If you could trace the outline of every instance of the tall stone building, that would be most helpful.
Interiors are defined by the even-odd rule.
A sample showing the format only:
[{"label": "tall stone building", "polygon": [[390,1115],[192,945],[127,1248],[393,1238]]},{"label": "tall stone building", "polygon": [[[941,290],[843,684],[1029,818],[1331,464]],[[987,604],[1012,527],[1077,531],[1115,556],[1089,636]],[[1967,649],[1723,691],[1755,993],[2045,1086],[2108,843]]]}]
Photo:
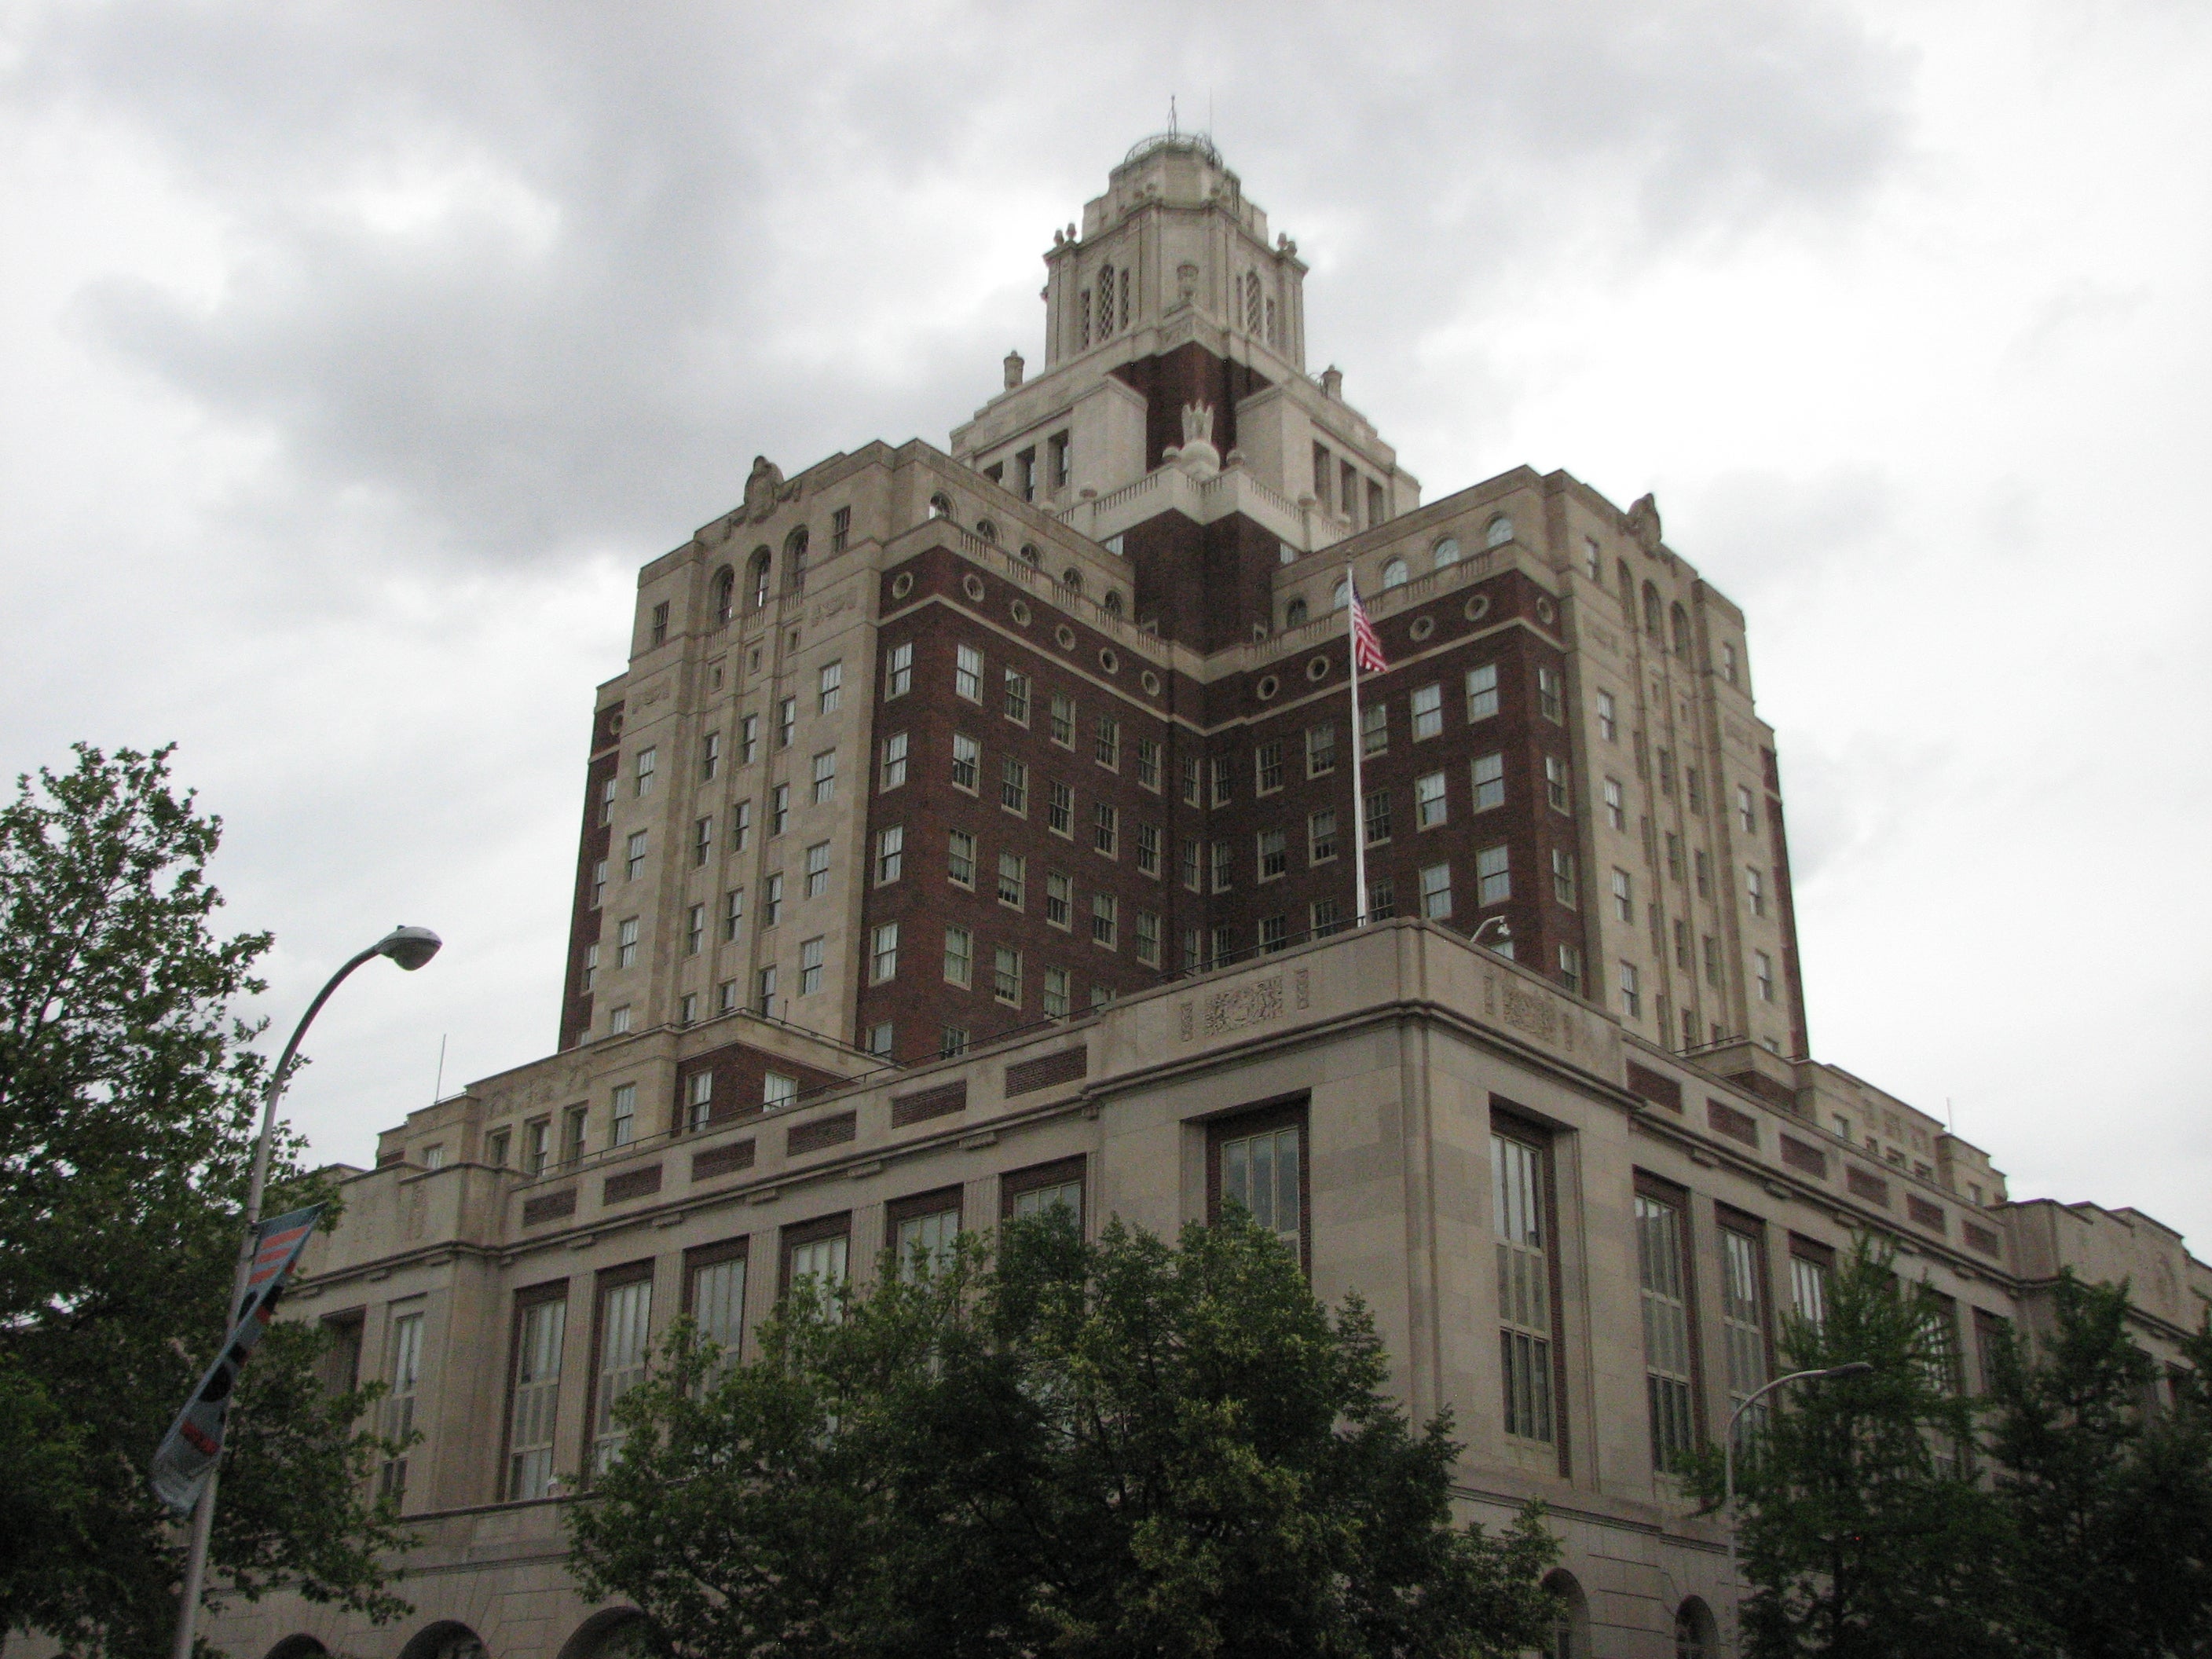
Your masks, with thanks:
[{"label": "tall stone building", "polygon": [[[1650,496],[1623,510],[1570,475],[1514,470],[1430,503],[1330,369],[1307,374],[1302,264],[1202,137],[1141,143],[1048,252],[1042,373],[1009,356],[1002,390],[939,449],[874,444],[788,476],[757,460],[735,508],[641,571],[630,664],[598,694],[556,1052],[410,1115],[349,1183],[344,1227],[319,1244],[289,1310],[338,1331],[341,1370],[386,1379],[395,1419],[424,1437],[384,1478],[420,1531],[405,1629],[375,1632],[283,1596],[219,1621],[232,1652],[586,1659],[634,1615],[581,1602],[562,1567],[559,1510],[613,1434],[608,1409],[679,1310],[738,1345],[798,1274],[868,1277],[886,1245],[1050,1202],[1168,1231],[1218,1203],[1240,1144],[1264,1140],[1297,1178],[1266,1199],[1328,1300],[1358,1290],[1376,1310],[1411,1409],[1457,1413],[1465,1512],[1492,1522],[1539,1496],[1564,1536],[1565,1656],[1713,1652],[1725,1540],[1661,1468],[1770,1375],[1781,1316],[1816,1311],[1833,1253],[1874,1231],[1950,1301],[1960,1387],[1972,1387],[1996,1322],[2029,1320],[2061,1264],[2136,1285],[2142,1340],[2165,1353],[2212,1302],[2212,1273],[2149,1217],[2086,1205],[2012,1204],[1988,1158],[1928,1115],[1808,1055],[1776,745],[1754,707],[1743,614],[1667,545]],[[1346,584],[1364,596],[1389,658],[1349,716]],[[1371,914],[1354,926],[1353,837],[1368,849]]]}]

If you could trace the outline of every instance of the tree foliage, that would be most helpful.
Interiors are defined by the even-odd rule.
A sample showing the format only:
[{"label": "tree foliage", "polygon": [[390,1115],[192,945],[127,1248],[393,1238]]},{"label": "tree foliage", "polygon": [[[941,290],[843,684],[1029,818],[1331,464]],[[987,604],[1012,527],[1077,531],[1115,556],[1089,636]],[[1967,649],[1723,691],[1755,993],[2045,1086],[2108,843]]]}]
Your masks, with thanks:
[{"label": "tree foliage", "polygon": [[[2008,1519],[1995,1496],[1973,1479],[1974,1407],[1954,1387],[1952,1346],[1931,1291],[1897,1278],[1893,1256],[1863,1242],[1832,1276],[1825,1317],[1818,1325],[1793,1317],[1786,1326],[1782,1356],[1790,1371],[1869,1361],[1873,1373],[1787,1390],[1737,1470],[1739,1552],[1751,1588],[1742,1601],[1741,1651],[1758,1659],[1889,1659],[1902,1654],[1942,1654],[1964,1659],[2013,1653],[2021,1621],[2006,1568],[2011,1558]],[[1722,1473],[1717,1452],[1698,1462],[1692,1481],[1709,1504],[1721,1499]]]},{"label": "tree foliage", "polygon": [[[263,1064],[231,1006],[263,988],[252,973],[269,936],[216,937],[211,921],[222,899],[204,872],[220,840],[221,822],[170,789],[167,756],[78,747],[74,769],[24,779],[0,816],[0,1632],[43,1630],[74,1655],[165,1653],[175,1618],[185,1540],[147,1486],[147,1468],[169,1420],[222,1339],[250,1167]],[[331,1396],[314,1376],[322,1339],[309,1327],[281,1324],[258,1349],[240,1387],[213,1547],[210,1595],[258,1595],[279,1582],[381,1615],[398,1609],[377,1558],[399,1534],[356,1494],[382,1443],[354,1430],[362,1396]],[[282,1202],[329,1196],[302,1178],[287,1147],[276,1169]]]},{"label": "tree foliage", "polygon": [[1498,1536],[1453,1523],[1449,1498],[1457,1448],[1443,1419],[1415,1431],[1387,1394],[1387,1363],[1369,1314],[1355,1299],[1332,1316],[1314,1299],[1289,1252],[1241,1215],[1185,1230],[1176,1246],[1115,1223],[1092,1243],[1059,1213],[1006,1225],[994,1254],[970,1237],[935,1272],[887,1270],[868,1296],[796,1290],[749,1363],[732,1364],[679,1324],[655,1374],[617,1407],[629,1438],[571,1520],[575,1569],[590,1595],[621,1595],[648,1613],[677,1655],[973,1656],[1048,1654],[1079,1659],[1147,1656],[1470,1656],[1511,1653],[1540,1642],[1555,1607],[1539,1582],[1557,1549],[1533,1508]]}]

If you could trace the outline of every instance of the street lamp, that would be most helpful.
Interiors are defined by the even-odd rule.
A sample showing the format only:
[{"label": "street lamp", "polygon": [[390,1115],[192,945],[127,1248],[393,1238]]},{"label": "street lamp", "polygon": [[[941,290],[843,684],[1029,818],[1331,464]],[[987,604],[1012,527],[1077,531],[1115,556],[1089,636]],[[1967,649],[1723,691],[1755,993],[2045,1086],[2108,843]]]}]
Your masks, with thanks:
[{"label": "street lamp", "polygon": [[[276,1109],[301,1044],[310,1024],[340,984],[361,965],[383,956],[410,973],[426,964],[439,951],[443,941],[428,927],[401,925],[347,961],[321,988],[291,1034],[267,1085],[247,1196],[244,1232],[226,1315],[234,1318],[246,1293],[253,1260],[253,1247],[269,1170]],[[206,1568],[220,1468],[211,1468],[194,1512],[173,1659],[192,1659],[197,1613]]]},{"label": "street lamp", "polygon": [[1512,937],[1508,919],[1503,915],[1497,915],[1487,919],[1480,924],[1470,936],[1470,942],[1478,945],[1482,945],[1484,934],[1493,927],[1497,928],[1499,941],[1510,944]]},{"label": "street lamp", "polygon": [[1870,1362],[1855,1361],[1832,1367],[1800,1370],[1771,1380],[1738,1404],[1730,1415],[1723,1449],[1724,1468],[1724,1506],[1727,1513],[1729,1572],[1731,1615],[1730,1651],[1740,1654],[1740,1588],[1738,1579],[1736,1522],[1735,1508],[1734,1454],[1736,1428],[1746,1411],[1767,1394],[1787,1384],[1800,1381],[1820,1382],[1872,1373],[1876,1369]]}]

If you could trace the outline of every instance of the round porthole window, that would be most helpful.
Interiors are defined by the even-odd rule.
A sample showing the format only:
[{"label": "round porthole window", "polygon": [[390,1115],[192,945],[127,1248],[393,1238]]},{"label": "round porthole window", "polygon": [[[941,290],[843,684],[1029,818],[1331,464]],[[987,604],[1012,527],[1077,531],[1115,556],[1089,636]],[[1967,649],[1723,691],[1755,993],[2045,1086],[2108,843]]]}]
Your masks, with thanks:
[{"label": "round porthole window", "polygon": [[1435,619],[1428,616],[1422,616],[1413,622],[1409,629],[1410,637],[1416,641],[1425,641],[1432,635],[1435,630]]},{"label": "round porthole window", "polygon": [[1073,630],[1064,623],[1055,629],[1055,640],[1063,650],[1072,650],[1076,647],[1077,639]]},{"label": "round porthole window", "polygon": [[1102,648],[1097,658],[1102,670],[1110,675],[1118,673],[1120,665],[1117,654],[1111,648]]},{"label": "round porthole window", "polygon": [[1464,614],[1469,621],[1480,621],[1487,615],[1490,602],[1487,595],[1479,593],[1468,599],[1464,608]]},{"label": "round porthole window", "polygon": [[914,587],[914,577],[910,572],[902,572],[894,577],[891,586],[891,592],[894,599],[902,599],[909,595]]},{"label": "round porthole window", "polygon": [[1149,668],[1140,673],[1140,686],[1148,696],[1158,696],[1163,689],[1159,676]]},{"label": "round porthole window", "polygon": [[1017,598],[1011,602],[1010,614],[1018,625],[1028,627],[1032,620],[1032,612],[1023,599]]},{"label": "round porthole window", "polygon": [[1540,597],[1536,605],[1536,611],[1540,622],[1547,625],[1555,622],[1556,610],[1552,601],[1547,598]]},{"label": "round porthole window", "polygon": [[1270,701],[1276,696],[1280,689],[1279,678],[1271,674],[1260,680],[1255,688],[1255,696],[1261,701]]},{"label": "round porthole window", "polygon": [[963,576],[963,590],[971,600],[980,602],[983,600],[986,595],[985,586],[981,578],[972,573]]},{"label": "round porthole window", "polygon": [[1315,656],[1306,665],[1306,672],[1310,681],[1318,682],[1328,678],[1331,671],[1330,659],[1326,656]]}]

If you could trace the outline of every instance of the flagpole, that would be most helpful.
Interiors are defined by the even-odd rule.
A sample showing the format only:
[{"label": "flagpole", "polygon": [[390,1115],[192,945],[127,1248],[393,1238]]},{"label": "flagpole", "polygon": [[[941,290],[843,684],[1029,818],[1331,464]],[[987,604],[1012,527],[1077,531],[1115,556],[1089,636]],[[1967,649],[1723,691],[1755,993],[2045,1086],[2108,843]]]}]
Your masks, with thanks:
[{"label": "flagpole", "polygon": [[1360,669],[1356,624],[1358,600],[1352,565],[1347,562],[1346,579],[1347,645],[1350,670],[1352,784],[1352,793],[1351,833],[1354,844],[1355,889],[1355,927],[1364,927],[1368,921],[1369,899],[1365,852],[1362,757],[1364,740],[1360,720],[1359,688]]}]

